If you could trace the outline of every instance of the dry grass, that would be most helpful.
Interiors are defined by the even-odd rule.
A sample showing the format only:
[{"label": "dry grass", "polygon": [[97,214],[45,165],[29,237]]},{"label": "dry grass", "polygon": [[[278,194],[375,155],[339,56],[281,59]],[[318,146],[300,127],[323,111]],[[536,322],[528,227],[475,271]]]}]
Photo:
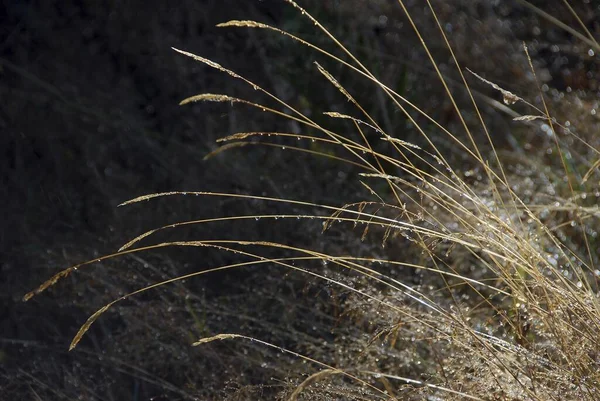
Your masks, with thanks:
[{"label": "dry grass", "polygon": [[[496,133],[490,132],[470,85],[482,84],[478,79],[469,82],[432,4],[425,2],[438,31],[422,32],[401,1],[397,2],[418,37],[458,121],[458,129],[451,129],[383,82],[321,24],[293,1],[287,1],[337,47],[338,56],[293,34],[255,21],[231,21],[220,26],[271,30],[315,51],[368,81],[405,118],[420,137],[418,144],[403,140],[401,134],[387,130],[352,91],[322,64],[314,65],[326,84],[333,85],[353,109],[345,113],[323,109],[323,118],[312,117],[256,83],[215,62],[182,50],[175,51],[231,76],[261,93],[272,105],[221,94],[199,94],[181,102],[233,102],[275,114],[302,127],[302,132],[242,132],[221,139],[225,144],[210,155],[244,145],[258,145],[309,153],[349,164],[362,171],[356,178],[366,190],[364,200],[339,206],[272,197],[208,192],[175,192],[151,194],[125,202],[123,206],[167,196],[226,197],[281,204],[291,208],[291,213],[261,214],[178,222],[139,235],[114,254],[63,270],[24,298],[28,299],[88,264],[110,258],[164,247],[199,247],[237,255],[239,262],[168,279],[123,295],[93,314],[72,340],[72,350],[98,318],[116,303],[164,285],[205,274],[247,266],[268,266],[305,275],[340,294],[329,297],[350,329],[346,335],[319,349],[299,338],[295,342],[305,353],[253,337],[253,333],[217,334],[199,340],[192,345],[205,346],[217,340],[248,340],[312,365],[313,372],[302,381],[292,377],[279,393],[282,399],[463,399],[486,400],[600,400],[600,313],[597,246],[597,167],[600,154],[595,145],[553,117],[531,61],[529,71],[540,96],[529,101],[483,78],[479,78],[499,91],[506,105],[522,104],[530,110],[514,117],[535,131],[540,125],[551,142],[554,162],[542,163],[544,149],[529,149],[520,154],[507,154],[494,146]],[[355,233],[364,241],[381,241],[383,257],[331,252],[291,245],[283,237],[281,242],[239,239],[214,239],[171,241],[141,246],[160,230],[208,223],[282,219],[322,220],[324,230],[335,229]],[[463,106],[429,47],[434,40],[445,45],[462,86],[460,97],[468,100]],[[586,41],[598,46],[590,32],[583,32]],[[440,134],[449,146],[439,145]],[[311,325],[310,315],[301,324]],[[284,364],[275,368],[286,373]]]}]

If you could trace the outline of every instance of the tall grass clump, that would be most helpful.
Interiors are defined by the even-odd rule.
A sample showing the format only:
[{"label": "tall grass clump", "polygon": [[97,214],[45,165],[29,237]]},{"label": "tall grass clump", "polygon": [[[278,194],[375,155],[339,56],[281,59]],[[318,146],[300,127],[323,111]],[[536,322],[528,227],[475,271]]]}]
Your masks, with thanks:
[{"label": "tall grass clump", "polygon": [[[347,110],[305,111],[223,65],[181,49],[174,50],[253,88],[265,102],[217,93],[201,93],[181,101],[182,105],[199,102],[217,102],[253,108],[292,122],[299,130],[232,133],[218,141],[220,145],[208,157],[227,150],[256,145],[307,153],[350,166],[363,192],[361,199],[335,204],[260,195],[192,191],[149,194],[124,202],[123,206],[165,197],[218,197],[272,205],[278,212],[174,222],[139,235],[112,254],[63,270],[30,294],[26,300],[86,265],[114,257],[164,248],[189,247],[232,254],[237,261],[164,280],[124,295],[101,308],[85,322],[71,343],[72,350],[100,316],[119,302],[161,286],[212,273],[252,266],[265,270],[263,284],[271,280],[283,286],[301,276],[324,291],[314,298],[315,309],[286,327],[287,335],[269,337],[269,332],[209,332],[192,344],[201,347],[218,347],[224,343],[239,342],[237,346],[263,349],[264,357],[285,379],[275,392],[280,399],[299,400],[359,399],[600,400],[600,315],[597,218],[599,150],[592,134],[578,131],[551,115],[552,100],[543,89],[525,43],[522,52],[533,100],[517,95],[461,65],[443,23],[429,0],[423,2],[433,26],[425,33],[401,0],[397,2],[423,49],[445,101],[449,104],[453,123],[443,123],[423,104],[387,85],[310,13],[291,0],[286,0],[333,46],[331,50],[268,24],[236,19],[219,25],[223,27],[267,30],[319,54],[324,61],[313,64],[324,85],[331,85],[347,103]],[[269,219],[275,225],[292,219],[321,222],[324,242],[311,247],[295,244],[282,233],[279,239],[233,238],[181,239],[142,245],[166,230],[206,224],[255,224]],[[396,113],[401,114],[413,135],[408,142],[403,130],[388,124],[326,65],[349,72],[370,85]],[[510,151],[497,138],[511,134],[488,130],[482,99],[510,114],[525,130],[525,139]],[[310,336],[308,328],[322,315],[335,315],[337,322],[328,328],[316,327],[316,332],[330,334],[326,339]],[[432,47],[443,48],[453,67],[442,70]],[[328,244],[327,230],[341,232],[349,245]],[[579,36],[598,53],[600,47],[587,28]],[[502,104],[475,90],[495,89]],[[310,185],[312,177],[293,177]]]}]

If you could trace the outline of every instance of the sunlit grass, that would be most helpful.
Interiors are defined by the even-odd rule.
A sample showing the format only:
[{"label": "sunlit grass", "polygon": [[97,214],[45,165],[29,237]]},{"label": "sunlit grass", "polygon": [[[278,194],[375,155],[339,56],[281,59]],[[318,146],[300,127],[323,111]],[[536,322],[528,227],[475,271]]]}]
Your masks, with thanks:
[{"label": "sunlit grass", "polygon": [[[219,64],[186,51],[174,50],[245,83],[276,103],[270,106],[224,94],[201,94],[182,100],[181,105],[196,102],[224,102],[249,106],[298,123],[306,132],[239,132],[220,139],[223,145],[208,156],[240,146],[259,145],[309,153],[347,164],[360,171],[356,177],[366,190],[364,201],[333,205],[264,196],[206,192],[170,192],[145,195],[125,202],[123,206],[169,196],[223,197],[282,204],[295,209],[291,213],[259,214],[174,222],[139,235],[112,254],[66,269],[24,297],[28,299],[77,270],[95,262],[128,254],[169,247],[202,247],[236,255],[243,261],[164,280],[129,293],[98,309],[81,328],[70,345],[74,349],[91,326],[117,302],[164,285],[214,272],[249,266],[275,266],[284,271],[294,271],[347,292],[346,309],[361,312],[370,323],[384,310],[388,326],[370,335],[391,353],[382,352],[372,365],[352,365],[353,349],[339,349],[347,355],[344,366],[335,365],[333,355],[304,355],[245,333],[220,333],[194,342],[197,347],[218,340],[249,340],[314,364],[314,373],[287,393],[293,401],[312,388],[307,399],[323,397],[328,388],[311,386],[331,380],[349,391],[338,396],[359,399],[397,399],[428,394],[450,399],[574,399],[600,399],[600,305],[598,299],[597,250],[588,234],[596,223],[598,210],[580,201],[598,162],[590,159],[584,176],[577,176],[563,155],[569,145],[556,134],[560,124],[553,118],[540,87],[540,107],[473,73],[476,77],[498,90],[508,106],[520,101],[532,109],[515,120],[546,124],[560,159],[556,176],[566,176],[552,202],[543,203],[544,196],[525,196],[519,188],[519,177],[510,172],[496,147],[459,62],[430,2],[426,2],[439,30],[423,35],[403,3],[399,1],[460,121],[462,132],[452,132],[415,104],[383,83],[319,22],[293,1],[288,0],[320,33],[331,40],[343,56],[337,56],[297,36],[255,21],[230,21],[219,26],[271,30],[316,51],[371,82],[404,115],[421,137],[419,144],[407,142],[383,128],[352,93],[321,64],[314,64],[326,83],[332,85],[356,109],[357,116],[323,109],[333,126],[348,122],[355,132],[340,132],[316,121],[262,87]],[[293,219],[322,221],[324,231],[334,226],[352,231],[358,227],[363,241],[371,230],[380,238],[382,248],[406,247],[405,260],[326,253],[282,242],[240,238],[171,241],[142,246],[157,232],[190,225]],[[466,106],[459,105],[427,44],[435,34],[447,46],[479,126],[481,141],[463,117]],[[408,333],[422,372],[416,378],[393,370],[396,339]],[[422,276],[423,285],[416,285],[391,273],[398,266]],[[580,227],[577,239],[567,242],[556,234],[564,226]],[[453,147],[449,150],[436,146],[432,135],[445,135]],[[331,275],[331,271],[361,278],[359,285]],[[412,116],[416,112],[437,130],[433,134]],[[565,221],[549,219],[547,215],[556,211],[572,216]],[[579,137],[577,143],[599,156],[599,152]],[[282,252],[282,257],[265,256],[261,249]],[[467,171],[478,171],[475,184]],[[428,360],[420,360],[435,346]],[[366,387],[369,393],[353,392]],[[318,148],[303,145],[317,143]]]}]

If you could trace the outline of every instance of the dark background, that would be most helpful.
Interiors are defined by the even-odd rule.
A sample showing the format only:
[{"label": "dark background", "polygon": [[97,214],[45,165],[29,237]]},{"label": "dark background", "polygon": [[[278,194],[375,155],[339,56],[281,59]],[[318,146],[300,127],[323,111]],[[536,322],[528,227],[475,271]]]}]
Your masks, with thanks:
[{"label": "dark background", "polygon": [[[233,19],[252,19],[286,28],[331,49],[335,48],[288,4],[276,0],[252,1],[7,1],[0,6],[0,270],[0,393],[3,399],[181,399],[219,395],[230,379],[245,384],[268,383],[272,376],[288,377],[278,369],[265,367],[266,351],[254,350],[250,355],[235,347],[190,349],[189,342],[203,335],[242,329],[293,345],[303,342],[285,332],[288,323],[311,309],[313,302],[302,300],[303,280],[280,282],[266,274],[246,271],[219,274],[191,283],[180,284],[139,297],[103,318],[75,352],[67,353],[70,340],[87,317],[103,304],[141,285],[199,269],[235,261],[235,256],[209,251],[168,250],[109,261],[71,276],[26,304],[20,298],[64,267],[113,252],[134,236],[148,229],[182,220],[227,215],[291,211],[282,205],[209,198],[169,198],[117,209],[118,204],[139,195],[170,190],[217,191],[276,196],[340,205],[364,197],[354,178],[355,171],[337,163],[292,152],[254,146],[231,150],[205,161],[202,157],[216,148],[215,139],[239,131],[265,130],[297,132],[301,127],[247,108],[215,103],[178,107],[179,100],[198,93],[224,93],[267,103],[266,97],[224,74],[174,52],[171,47],[187,50],[225,65],[320,119],[319,111],[344,110],[348,103],[318,73],[312,62],[328,60],[270,32],[216,28],[215,24]],[[572,46],[574,39],[515,3],[442,1],[437,8],[457,44],[457,53],[463,64],[522,96],[535,92],[519,42],[529,41],[543,81],[560,90],[583,88],[593,95],[598,88],[594,59],[585,57],[586,48]],[[382,80],[416,98],[436,118],[451,128],[456,122],[449,115],[417,41],[394,2],[356,1],[307,1],[305,7],[374,68]],[[252,224],[217,224],[165,234],[161,239],[201,238],[278,239],[319,248],[324,247],[318,224],[308,222],[260,223]],[[374,114],[407,139],[413,138],[402,116],[380,102],[375,90],[330,61],[326,66],[355,90]],[[512,129],[498,112],[490,108],[491,125],[508,134],[498,136],[499,144],[513,151],[507,138]],[[600,12],[594,3],[581,4],[578,10],[593,31]],[[327,247],[352,248],[357,241],[334,231],[327,241]],[[313,311],[315,320],[327,328],[333,317]],[[444,65],[449,59],[442,45],[431,44]],[[420,6],[409,2],[417,18],[429,26]],[[549,12],[562,12],[557,1],[555,6],[537,2]],[[475,84],[480,93],[496,96],[485,85]],[[561,57],[551,50],[551,43],[561,43]],[[361,252],[370,252],[369,244],[360,244]]]}]

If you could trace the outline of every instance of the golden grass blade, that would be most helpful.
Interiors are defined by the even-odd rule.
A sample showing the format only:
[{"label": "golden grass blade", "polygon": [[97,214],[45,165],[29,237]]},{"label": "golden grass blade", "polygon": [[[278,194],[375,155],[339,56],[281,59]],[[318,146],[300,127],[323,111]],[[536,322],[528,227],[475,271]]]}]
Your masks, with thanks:
[{"label": "golden grass blade", "polygon": [[217,148],[203,156],[203,160],[205,161],[223,152],[228,151],[230,150],[252,145],[257,145],[257,144],[249,142],[243,142],[239,141],[241,142],[236,142],[228,143]]},{"label": "golden grass blade", "polygon": [[[336,156],[326,152],[308,149],[292,146],[273,143],[263,142],[258,143],[252,142],[236,142],[234,143],[229,143],[218,148],[208,154],[204,158],[205,160],[219,153],[236,147],[249,146],[259,146],[272,147],[284,150],[290,150],[303,153],[306,153],[318,156],[345,163],[346,164],[353,165],[362,169],[368,170],[372,170],[372,167],[351,160],[346,158]],[[347,149],[352,149],[352,147],[347,147]]]},{"label": "golden grass blade", "polygon": [[513,121],[524,121],[528,122],[538,120],[546,120],[547,118],[546,116],[534,115],[523,115],[521,116],[515,117],[514,116]]},{"label": "golden grass blade", "polygon": [[582,180],[582,184],[586,183],[594,172],[597,170],[600,165],[600,159],[597,160],[597,161],[593,163],[593,164],[588,170],[585,174]]},{"label": "golden grass blade", "polygon": [[512,105],[519,101],[528,103],[520,97],[509,91],[502,88],[498,85],[482,77],[476,73],[471,70],[467,68],[467,71],[483,82],[489,85],[493,88],[497,90],[502,94],[504,103],[507,105]]},{"label": "golden grass blade", "polygon": [[246,102],[240,99],[226,95],[220,94],[214,94],[206,93],[192,96],[184,99],[185,100],[180,101],[179,105],[185,105],[190,103],[207,101],[212,102],[232,102],[230,103],[239,102]]},{"label": "golden grass blade", "polygon": [[56,274],[46,281],[36,289],[27,293],[23,298],[24,302],[28,301],[35,296],[39,294],[55,284],[60,280],[66,277],[75,270],[84,264],[80,264],[64,270]]},{"label": "golden grass blade", "polygon": [[[340,83],[335,79],[331,73],[330,73],[317,62],[314,62],[321,74],[325,76],[327,80],[333,84],[347,99],[349,101],[355,105],[361,112],[370,122],[370,124],[364,123],[369,126],[376,131],[384,134],[383,130],[372,117]],[[370,144],[363,135],[363,140],[365,141],[365,145],[370,148]]]},{"label": "golden grass blade", "polygon": [[580,25],[581,27],[585,32],[590,40],[595,44],[597,49],[600,49],[600,46],[593,35],[585,24],[581,19],[577,13],[572,7],[569,3],[568,0],[563,0],[563,2]]},{"label": "golden grass blade", "polygon": [[378,372],[366,371],[363,372],[377,377],[381,376],[389,379],[398,380],[408,384],[414,384],[427,387],[432,389],[439,390],[464,397],[464,399],[467,399],[479,401],[484,401],[484,399],[461,392],[444,387],[417,380],[399,376],[382,373]]},{"label": "golden grass blade", "polygon": [[333,375],[342,374],[343,372],[337,369],[324,369],[311,375],[302,382],[297,387],[287,400],[290,401],[297,401],[298,397],[305,389],[309,387],[316,382]]},{"label": "golden grass blade", "polygon": [[88,319],[80,328],[73,339],[69,347],[69,351],[72,351],[78,344],[81,340],[85,334],[96,320],[113,305],[122,299],[117,299],[99,309],[92,315]]},{"label": "golden grass blade", "polygon": [[196,220],[191,220],[170,224],[154,229],[148,231],[136,237],[119,248],[119,252],[124,251],[144,239],[159,231],[190,225],[194,225],[217,222],[225,222],[241,220],[246,220],[279,219],[303,219],[333,221],[349,221],[353,222],[370,223],[365,220],[360,219],[360,214],[358,214],[356,218],[347,218],[339,217],[333,218],[329,216],[293,214],[279,214],[275,215],[269,214],[258,214],[254,215],[243,215],[223,217],[212,218]]},{"label": "golden grass blade", "polygon": [[337,112],[323,112],[323,114],[333,118],[346,119],[351,120],[354,122],[358,123],[358,124],[367,126],[376,132],[377,132],[382,135],[386,135],[385,133],[378,128],[366,122],[354,117],[350,116],[349,115]]},{"label": "golden grass blade", "polygon": [[313,128],[323,131],[324,129],[301,118],[293,116],[275,109],[254,102],[231,96],[220,94],[214,94],[206,93],[192,96],[185,99],[180,102],[180,105],[184,105],[197,102],[220,102],[239,103],[251,106],[259,109],[264,112],[268,112],[291,120],[307,126]]},{"label": "golden grass blade", "polygon": [[304,139],[306,140],[310,140],[313,142],[319,142],[323,143],[336,144],[337,142],[330,139],[325,138],[321,138],[308,135],[289,133],[284,132],[264,131],[258,132],[241,132],[233,134],[223,137],[217,139],[216,142],[225,142],[235,140],[241,140],[253,137],[268,137],[272,136],[277,137],[286,137],[295,138],[298,140]]},{"label": "golden grass blade", "polygon": [[215,341],[220,341],[228,339],[241,338],[243,337],[241,335],[233,334],[219,334],[214,336],[203,338],[202,338],[192,344],[192,346],[197,346]]},{"label": "golden grass blade", "polygon": [[28,301],[33,297],[43,292],[55,284],[62,279],[68,276],[72,273],[83,267],[99,262],[121,256],[132,253],[137,252],[164,247],[165,243],[151,246],[129,250],[122,251],[97,258],[69,267],[56,274],[46,281],[36,289],[28,293],[23,297],[23,301]]},{"label": "golden grass blade", "polygon": [[326,79],[330,81],[347,99],[349,101],[358,106],[358,103],[353,97],[332,75],[317,62],[314,63],[317,67],[319,72],[326,77]]}]

